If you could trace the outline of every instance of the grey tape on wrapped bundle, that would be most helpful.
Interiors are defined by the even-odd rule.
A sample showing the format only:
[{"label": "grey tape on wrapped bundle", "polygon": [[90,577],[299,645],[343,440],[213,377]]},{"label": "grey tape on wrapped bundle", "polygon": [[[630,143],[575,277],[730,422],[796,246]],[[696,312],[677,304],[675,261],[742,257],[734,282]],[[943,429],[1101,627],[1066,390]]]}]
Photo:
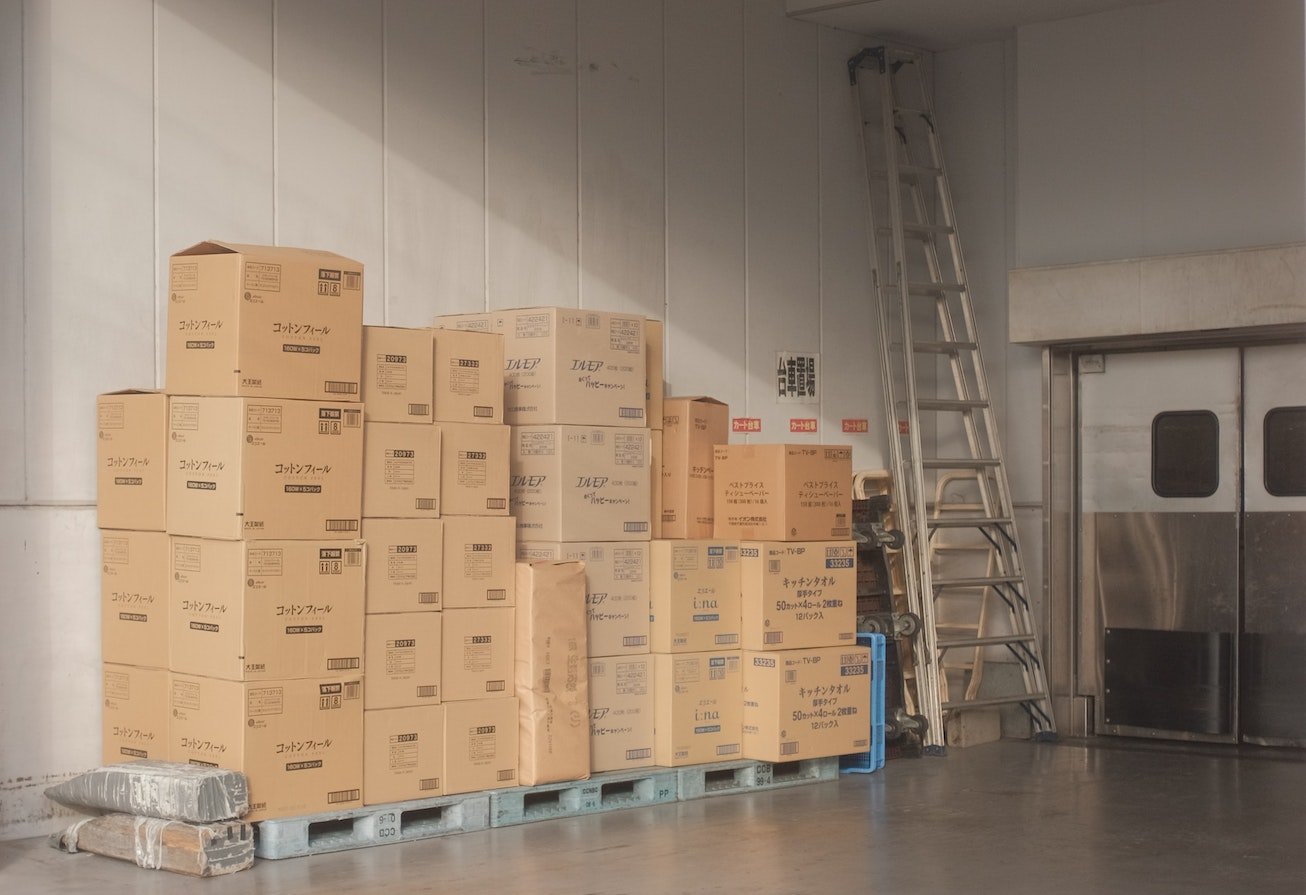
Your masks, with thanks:
[{"label": "grey tape on wrapped bundle", "polygon": [[163,856],[163,833],[171,821],[147,817],[137,817],[134,821],[134,833],[135,863],[142,868],[157,870],[161,868]]},{"label": "grey tape on wrapped bundle", "polygon": [[198,823],[208,823],[242,817],[248,810],[248,785],[244,775],[234,771],[152,760],[140,761],[103,767],[47,789],[45,795],[59,804],[82,810],[113,812]]}]

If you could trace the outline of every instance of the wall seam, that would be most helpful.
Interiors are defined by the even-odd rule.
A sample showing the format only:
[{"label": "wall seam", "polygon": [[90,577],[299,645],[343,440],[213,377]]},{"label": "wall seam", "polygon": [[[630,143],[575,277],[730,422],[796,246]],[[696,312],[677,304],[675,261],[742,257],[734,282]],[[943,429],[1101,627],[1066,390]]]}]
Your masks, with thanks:
[{"label": "wall seam", "polygon": [[19,293],[22,298],[21,323],[22,327],[21,348],[22,361],[21,382],[22,394],[21,405],[23,433],[22,504],[26,505],[30,498],[30,462],[31,440],[28,436],[30,428],[29,374],[27,265],[28,249],[28,191],[27,187],[28,171],[28,88],[26,3],[19,3],[19,28],[20,106],[19,119],[22,132],[20,142],[20,167],[19,188],[20,210],[19,244],[21,255],[19,262]]},{"label": "wall seam", "polygon": [[389,62],[388,57],[388,0],[382,0],[381,5],[381,158],[381,202],[382,278],[383,282],[382,303],[382,325],[390,325],[391,268],[389,231],[390,227],[389,210],[390,179],[389,174],[389,136],[388,132],[389,118],[387,113],[389,100],[388,83]]},{"label": "wall seam", "polygon": [[[750,360],[751,338],[749,262],[750,254],[750,245],[748,221],[748,169],[749,165],[748,142],[749,119],[748,108],[748,44],[747,37],[748,27],[747,0],[740,0],[741,89],[742,121],[741,136],[742,215],[743,255],[744,323],[744,416],[751,416],[751,369]],[[744,443],[750,443],[750,436],[745,434]]]},{"label": "wall seam", "polygon": [[482,310],[488,312],[490,308],[490,214],[488,188],[490,151],[489,147],[488,58],[488,16],[484,0],[481,0],[482,27],[481,36],[482,88],[482,200],[481,204],[483,215],[483,285]]},{"label": "wall seam", "polygon": [[575,109],[576,187],[575,202],[576,200],[575,223],[576,271],[577,281],[576,290],[577,308],[583,308],[583,281],[582,208],[582,158],[580,76],[580,7],[582,0],[573,0],[574,25],[573,66]]},{"label": "wall seam", "polygon": [[161,375],[163,369],[160,360],[163,347],[160,324],[160,240],[159,137],[159,70],[158,53],[159,49],[158,4],[157,0],[152,5],[152,234],[153,238],[152,265],[152,288],[151,303],[153,314],[154,360],[154,383],[156,387],[163,387]]},{"label": "wall seam", "polygon": [[279,160],[280,156],[279,145],[279,125],[278,20],[278,0],[271,0],[270,56],[271,66],[271,95],[272,211],[272,240],[274,245],[280,245],[279,231],[280,219],[279,197],[280,181]]},{"label": "wall seam", "polygon": [[663,216],[663,271],[664,277],[662,302],[663,340],[662,344],[664,379],[669,355],[670,327],[669,322],[670,294],[670,250],[668,152],[669,141],[668,136],[667,95],[668,91],[667,62],[667,0],[662,0],[661,9],[662,109],[661,107]]},{"label": "wall seam", "polygon": [[[816,25],[816,115],[817,220],[817,282],[818,304],[818,337],[817,352],[820,364],[824,358],[825,277],[823,226],[824,222],[824,161],[822,152],[824,137],[824,111],[825,107],[821,73],[826,30]],[[818,399],[817,403],[818,425],[818,444],[826,444],[825,419],[825,389],[821,387],[825,376],[825,370],[817,369]]]}]

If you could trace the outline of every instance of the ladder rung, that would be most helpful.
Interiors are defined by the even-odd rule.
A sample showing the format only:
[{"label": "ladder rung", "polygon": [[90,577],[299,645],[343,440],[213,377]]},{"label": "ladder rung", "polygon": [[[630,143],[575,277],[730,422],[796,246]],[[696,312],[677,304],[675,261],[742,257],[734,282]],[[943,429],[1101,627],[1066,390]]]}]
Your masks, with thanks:
[{"label": "ladder rung", "polygon": [[984,400],[944,399],[922,398],[917,400],[917,407],[922,410],[943,411],[966,411],[976,409],[985,409],[989,406],[989,402]]},{"label": "ladder rung", "polygon": [[[903,231],[905,236],[918,238],[922,239],[940,235],[949,235],[954,232],[953,228],[946,225],[918,224],[914,223],[903,223]],[[892,235],[892,228],[886,227],[877,228],[877,232],[882,236]]]},{"label": "ladder rung", "polygon": [[1038,702],[1046,700],[1046,695],[1041,693],[1028,693],[991,697],[969,700],[952,701],[944,702],[941,707],[944,711],[974,708],[993,707],[1007,705],[1012,705],[1029,702]]},{"label": "ladder rung", "polygon": [[947,470],[993,468],[1001,465],[1001,461],[993,458],[933,458],[922,460],[922,467],[926,469],[942,469]]},{"label": "ladder rung", "polygon": [[977,576],[951,579],[934,577],[930,581],[934,588],[965,588],[995,586],[1001,584],[1012,584],[1021,582],[1022,578],[1018,576]]},{"label": "ladder rung", "polygon": [[908,282],[908,290],[910,294],[919,295],[937,295],[948,292],[959,293],[966,291],[966,287],[962,283],[946,282],[933,283],[929,282]]},{"label": "ladder rung", "polygon": [[896,114],[920,115],[927,117],[931,117],[931,113],[927,110],[903,106],[895,106],[893,110]]},{"label": "ladder rung", "polygon": [[1014,521],[1008,517],[973,517],[969,518],[959,517],[943,517],[926,519],[927,526],[934,528],[971,528],[989,525],[1010,525]]},{"label": "ladder rung", "polygon": [[[901,164],[896,168],[900,177],[925,178],[936,178],[942,175],[942,170],[936,167],[907,164]],[[871,173],[878,178],[887,179],[889,172],[885,169],[876,169]]]},{"label": "ladder rung", "polygon": [[1007,635],[996,635],[981,637],[957,638],[941,638],[936,641],[936,647],[939,649],[999,646],[1017,643],[1031,642],[1035,639],[1033,634],[1009,634]]},{"label": "ladder rung", "polygon": [[953,354],[968,350],[975,350],[979,347],[977,342],[970,341],[919,341],[913,343],[913,350],[918,353],[939,354]]}]

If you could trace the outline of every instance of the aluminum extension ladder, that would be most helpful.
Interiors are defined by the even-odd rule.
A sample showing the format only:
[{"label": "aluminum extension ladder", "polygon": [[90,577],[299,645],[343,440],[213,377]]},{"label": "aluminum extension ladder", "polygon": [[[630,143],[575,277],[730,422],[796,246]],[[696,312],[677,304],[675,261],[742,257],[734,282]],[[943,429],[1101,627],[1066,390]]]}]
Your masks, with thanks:
[{"label": "aluminum extension ladder", "polygon": [[[1024,709],[1036,740],[1056,737],[1040,644],[1020,554],[1011,495],[981,355],[970,293],[921,53],[882,46],[863,49],[848,62],[866,176],[870,249],[877,306],[891,467],[907,542],[903,550],[911,609],[922,621],[914,646],[918,711],[927,719],[926,752],[945,752],[945,721],[961,711],[1018,705]],[[944,661],[949,651],[997,651],[1008,650],[1020,671],[998,678],[990,661],[983,687],[947,674]],[[982,552],[980,568],[966,571],[941,563],[932,542],[942,530],[969,538],[970,553]],[[972,492],[938,513],[931,501],[937,481],[960,471]],[[999,611],[988,611],[983,602],[995,596]]]}]

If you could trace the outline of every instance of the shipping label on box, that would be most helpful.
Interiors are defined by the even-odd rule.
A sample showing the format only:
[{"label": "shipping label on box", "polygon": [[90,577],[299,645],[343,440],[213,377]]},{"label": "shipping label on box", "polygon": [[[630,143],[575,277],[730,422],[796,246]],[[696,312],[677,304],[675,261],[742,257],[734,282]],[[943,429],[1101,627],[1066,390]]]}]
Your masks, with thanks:
[{"label": "shipping label on box", "polygon": [[708,397],[674,397],[665,399],[664,406],[661,478],[662,494],[662,538],[709,538],[714,536],[714,508],[713,475],[715,446],[728,444],[730,420],[728,405]]},{"label": "shipping label on box", "polygon": [[753,540],[788,541],[845,540],[851,537],[851,448],[844,446],[763,444],[755,445],[718,445],[714,452],[714,536]]},{"label": "shipping label on box", "polygon": [[514,608],[447,609],[443,611],[441,684],[443,688],[442,700],[446,702],[507,696],[512,694],[515,634]]},{"label": "shipping label on box", "polygon": [[168,630],[169,558],[169,537],[165,532],[109,531],[101,531],[101,609],[102,659],[106,662],[161,668],[169,668]]},{"label": "shipping label on box", "polygon": [[432,705],[364,711],[364,764],[363,797],[364,805],[377,805],[435,797],[443,794],[442,776],[444,769],[444,706]]},{"label": "shipping label on box", "polygon": [[369,545],[366,580],[366,612],[371,613],[436,611],[442,608],[444,532],[444,521],[439,519],[364,519],[362,523],[362,539]]},{"label": "shipping label on box", "polygon": [[442,504],[441,483],[441,429],[432,425],[397,423],[367,423],[364,429],[364,456],[362,502],[363,516],[374,518],[434,518],[440,516]]},{"label": "shipping label on box", "polygon": [[366,326],[363,330],[363,354],[361,394],[366,422],[427,423],[432,422],[433,344],[432,329]]},{"label": "shipping label on box", "polygon": [[581,561],[585,564],[588,648],[591,656],[639,655],[649,652],[650,610],[649,544],[640,542],[587,542],[571,543],[549,542],[523,542],[518,545],[517,558],[522,561],[561,560]]},{"label": "shipping label on box", "polygon": [[435,427],[441,431],[441,498],[443,515],[508,516],[510,431],[508,426],[441,422]]},{"label": "shipping label on box", "polygon": [[518,773],[518,699],[510,696],[452,702],[445,704],[445,759],[444,782],[445,795],[516,786]]},{"label": "shipping label on box", "polygon": [[661,320],[645,319],[646,361],[646,422],[651,428],[658,430],[662,429],[665,372],[664,359],[664,324]]},{"label": "shipping label on box", "polygon": [[749,542],[740,543],[742,594],[743,648],[754,650],[786,650],[854,644],[856,634],[856,549],[853,541],[775,542]]},{"label": "shipping label on box", "polygon": [[783,762],[865,752],[870,748],[871,656],[868,648],[849,646],[767,652],[744,651],[743,684],[743,729],[744,757],[763,761]]},{"label": "shipping label on box", "polygon": [[683,653],[740,648],[741,608],[739,549],[737,542],[712,540],[663,540],[650,542],[651,647],[654,652]]},{"label": "shipping label on box", "polygon": [[435,417],[436,422],[458,422],[502,424],[504,420],[504,338],[502,334],[437,328],[434,332],[435,354],[434,373]]},{"label": "shipping label on box", "polygon": [[103,692],[102,727],[102,762],[107,765],[144,759],[168,760],[170,752],[168,699],[170,678],[167,669],[135,667],[123,664],[104,663],[102,671]]},{"label": "shipping label on box", "polygon": [[652,655],[591,658],[589,662],[591,771],[595,773],[650,766],[654,759],[654,661]]},{"label": "shipping label on box", "polygon": [[366,615],[364,656],[365,682],[364,710],[435,704],[441,702],[442,646],[442,613],[421,612],[415,613],[371,614]]},{"label": "shipping label on box", "polygon": [[741,652],[705,652],[671,655],[654,653],[655,681],[655,757],[657,765],[671,767],[737,759],[741,751],[742,717]]},{"label": "shipping label on box", "polygon": [[165,512],[167,481],[168,397],[160,392],[131,390],[100,395],[97,399],[97,523],[100,528],[142,531],[164,531],[166,524]]},{"label": "shipping label on box", "polygon": [[515,602],[515,554],[516,532],[515,521],[509,517],[452,516],[445,519],[444,556],[444,607],[451,609],[512,606]]}]

